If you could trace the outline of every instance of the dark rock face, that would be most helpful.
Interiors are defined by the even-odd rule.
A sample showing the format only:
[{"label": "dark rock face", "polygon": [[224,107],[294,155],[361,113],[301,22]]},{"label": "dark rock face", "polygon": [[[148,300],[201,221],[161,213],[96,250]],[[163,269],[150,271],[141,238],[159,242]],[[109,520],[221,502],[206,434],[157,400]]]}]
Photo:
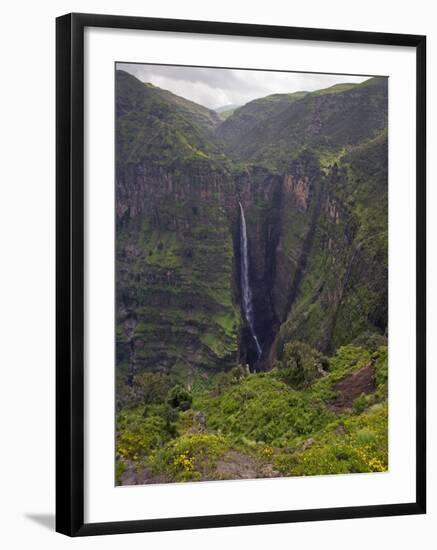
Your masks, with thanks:
[{"label": "dark rock face", "polygon": [[[303,275],[308,254],[311,248],[321,202],[321,173],[313,156],[304,156],[292,164],[288,173],[283,176],[275,175],[260,169],[245,174],[237,183],[238,192],[247,216],[251,272],[251,282],[254,296],[255,318],[255,330],[260,337],[263,350],[263,368],[268,368],[270,361],[270,349],[280,325],[284,322],[295,298]],[[250,336],[244,333],[243,343],[249,344],[249,350],[242,349],[243,357],[246,350],[251,351]]]},{"label": "dark rock face", "polygon": [[368,330],[385,333],[387,325],[387,87],[386,79],[372,79],[361,85],[279,99],[237,109],[225,122],[220,123],[210,111],[157,88],[149,88],[124,72],[117,75],[116,289],[117,293],[117,366],[130,377],[137,370],[202,369],[228,369],[240,361],[253,363],[254,350],[241,307],[238,201],[242,203],[246,216],[250,274],[255,315],[255,328],[264,350],[259,368],[267,369],[287,341],[301,339],[323,351],[331,351]]},{"label": "dark rock face", "polygon": [[[236,188],[239,199],[243,206],[246,214],[248,241],[250,282],[252,290],[255,315],[255,331],[259,337],[261,346],[264,350],[268,350],[279,325],[274,306],[272,292],[275,270],[275,249],[279,234],[279,227],[277,223],[281,190],[281,178],[263,169],[247,170],[236,179]],[[257,354],[247,327],[243,325],[241,341],[241,358],[247,362],[252,363]],[[240,278],[239,268],[240,264],[239,229],[238,225],[234,241],[234,246],[238,276],[236,281],[237,295],[237,302],[241,303],[239,282]]]},{"label": "dark rock face", "polygon": [[321,351],[330,352],[368,330],[384,333],[387,328],[387,161],[387,144],[385,134],[357,149],[353,154],[346,156],[344,164],[341,168],[333,168],[326,176],[321,201],[321,206],[314,232],[313,242],[307,258],[305,273],[296,299],[281,330],[281,338],[285,341],[293,334],[295,339],[303,338]]},{"label": "dark rock face", "polygon": [[189,179],[159,170],[147,171],[144,166],[138,166],[133,172],[120,176],[119,218],[117,228],[117,304],[119,335],[119,361],[128,363],[130,369],[167,369],[179,362],[206,368],[221,368],[235,364],[237,357],[237,333],[239,321],[232,297],[233,243],[223,198],[230,183],[224,176],[205,173],[200,170]]}]

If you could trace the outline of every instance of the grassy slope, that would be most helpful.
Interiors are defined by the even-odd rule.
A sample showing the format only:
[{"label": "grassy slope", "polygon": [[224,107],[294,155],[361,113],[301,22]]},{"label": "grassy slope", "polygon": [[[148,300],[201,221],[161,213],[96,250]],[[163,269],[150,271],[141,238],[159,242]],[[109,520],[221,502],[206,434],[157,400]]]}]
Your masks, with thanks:
[{"label": "grassy slope", "polygon": [[127,164],[145,161],[167,167],[174,165],[185,165],[191,162],[217,159],[223,162],[224,156],[214,143],[214,131],[220,120],[219,116],[214,112],[165,90],[161,89],[150,84],[144,84],[131,75],[123,71],[117,71],[116,79],[117,113],[117,162]]},{"label": "grassy slope", "polygon": [[241,107],[234,110],[217,129],[217,135],[221,140],[226,152],[236,160],[246,162],[252,160],[246,151],[245,144],[253,141],[269,120],[281,117],[288,107],[305,96],[308,92],[298,92],[289,94],[274,94],[252,101]]},{"label": "grassy slope", "polygon": [[[381,345],[374,353],[362,347],[348,346],[339,349],[331,361],[330,373],[303,389],[294,389],[284,383],[276,369],[269,373],[224,379],[217,377],[195,389],[192,409],[178,413],[170,430],[162,411],[163,405],[121,411],[118,416],[118,429],[123,431],[117,445],[120,472],[128,460],[136,460],[138,472],[145,468],[169,481],[184,481],[222,478],[221,463],[230,457],[234,462],[236,477],[244,477],[244,467],[250,461],[258,467],[258,472],[269,471],[275,475],[303,475],[365,472],[386,470],[388,466],[387,449],[387,348]],[[357,398],[351,407],[340,411],[331,410],[330,404],[336,395],[336,383],[362,368],[373,360],[375,371],[375,392]],[[196,420],[200,416],[205,420],[200,428]]]},{"label": "grassy slope", "polygon": [[217,129],[217,133],[222,138],[226,151],[236,159],[265,165],[273,169],[283,170],[305,148],[309,147],[318,152],[322,159],[334,157],[363,140],[373,137],[383,129],[387,122],[385,106],[387,99],[387,90],[386,79],[374,78],[358,85],[349,84],[336,86],[310,93],[280,94],[253,102],[239,109]]}]

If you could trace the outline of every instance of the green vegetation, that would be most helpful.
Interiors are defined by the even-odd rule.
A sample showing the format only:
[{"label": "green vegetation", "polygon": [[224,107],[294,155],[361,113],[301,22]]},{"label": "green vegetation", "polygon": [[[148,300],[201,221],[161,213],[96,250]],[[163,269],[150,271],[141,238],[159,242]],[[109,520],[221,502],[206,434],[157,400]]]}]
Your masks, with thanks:
[{"label": "green vegetation", "polygon": [[172,408],[177,409],[181,411],[185,411],[189,409],[191,405],[192,401],[192,397],[189,391],[182,386],[178,385],[173,387],[169,393],[168,399],[168,403]]},{"label": "green vegetation", "polygon": [[191,434],[181,436],[165,446],[152,456],[150,464],[154,471],[165,475],[169,478],[175,481],[196,481],[201,480],[204,476],[208,478],[210,472],[214,469],[218,458],[224,454],[227,446],[225,439],[219,435],[211,434]]},{"label": "green vegetation", "polygon": [[[373,78],[361,84],[340,84],[321,91],[271,95],[219,114],[155,86],[142,83],[124,71],[116,71],[116,406],[116,483],[123,484],[386,471],[388,467],[387,442],[387,286],[388,206],[387,183],[387,79]],[[244,205],[249,247],[249,263],[257,334],[264,349],[255,374],[250,353],[252,343],[241,307],[239,261],[240,216],[238,202]]]},{"label": "green vegetation", "polygon": [[275,457],[274,466],[284,475],[317,475],[371,472],[379,472],[386,471],[388,467],[387,442],[387,404],[377,404],[367,410],[326,427],[323,431],[319,432],[311,445],[306,450],[303,445],[301,450],[293,454],[280,453]]},{"label": "green vegetation", "polygon": [[296,157],[306,148],[311,148],[324,156],[328,154],[335,155],[342,149],[352,147],[371,137],[375,137],[386,128],[387,120],[387,81],[383,78],[373,78],[361,84],[340,84],[327,89],[309,93],[279,94],[253,101],[235,111],[217,130],[228,155],[237,160],[261,164],[272,169],[285,170]]},{"label": "green vegetation", "polygon": [[323,369],[329,369],[329,360],[306,344],[301,342],[290,342],[285,345],[281,356],[281,360],[276,363],[281,379],[287,384],[297,389],[309,386],[321,373],[327,372]]},{"label": "green vegetation", "polygon": [[[117,414],[117,475],[122,479],[123,472],[132,461],[136,463],[139,472],[147,468],[151,476],[169,481],[191,481],[223,478],[222,463],[229,456],[243,457],[256,463],[261,469],[269,465],[274,475],[305,475],[386,471],[388,467],[387,444],[387,346],[381,346],[372,353],[364,348],[350,345],[340,348],[336,354],[328,359],[309,347],[298,342],[289,342],[284,351],[285,365],[291,359],[302,366],[304,372],[314,361],[330,370],[314,372],[299,390],[295,389],[295,377],[285,384],[283,364],[279,361],[270,373],[250,374],[242,367],[211,377],[209,386],[190,391],[178,385],[172,388],[161,404],[156,403],[162,396],[162,389],[168,381],[163,373],[154,377],[140,377],[144,388],[145,404],[132,409],[122,408]],[[370,364],[369,379],[373,384],[370,393],[360,393],[350,406],[338,405],[338,400],[348,383],[352,386],[356,376],[368,369]]]},{"label": "green vegetation", "polygon": [[212,142],[214,129],[220,121],[217,113],[150,84],[143,84],[130,74],[122,71],[117,71],[116,85],[117,103],[117,162],[131,164],[147,160],[161,166],[171,164],[180,166],[212,159],[224,160],[222,153]]}]

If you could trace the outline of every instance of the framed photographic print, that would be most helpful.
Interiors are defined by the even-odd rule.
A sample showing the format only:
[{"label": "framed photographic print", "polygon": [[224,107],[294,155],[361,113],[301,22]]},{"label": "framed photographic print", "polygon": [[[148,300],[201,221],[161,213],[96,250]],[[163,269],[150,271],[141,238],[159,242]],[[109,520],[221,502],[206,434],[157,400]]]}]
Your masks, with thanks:
[{"label": "framed photographic print", "polygon": [[69,13],[57,19],[57,531],[73,536],[425,513],[425,37],[421,36]]}]

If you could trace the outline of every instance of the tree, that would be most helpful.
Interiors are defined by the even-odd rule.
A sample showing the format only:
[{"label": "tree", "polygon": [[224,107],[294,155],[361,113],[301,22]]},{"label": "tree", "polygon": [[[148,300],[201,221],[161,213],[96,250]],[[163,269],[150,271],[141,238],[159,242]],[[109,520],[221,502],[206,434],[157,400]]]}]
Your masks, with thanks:
[{"label": "tree", "polygon": [[145,372],[140,374],[135,377],[135,382],[140,389],[140,393],[143,399],[144,404],[149,405],[163,403],[165,400],[169,390],[170,384],[168,375],[160,373]]},{"label": "tree", "polygon": [[319,352],[303,342],[295,341],[286,344],[283,351],[282,360],[277,363],[280,378],[289,385],[297,389],[308,386],[314,380],[321,375],[330,367],[327,358],[323,357]]},{"label": "tree", "polygon": [[178,410],[184,411],[188,410],[191,406],[192,400],[192,395],[187,389],[180,385],[176,385],[169,392],[167,401],[169,405],[175,409],[180,409]]}]

